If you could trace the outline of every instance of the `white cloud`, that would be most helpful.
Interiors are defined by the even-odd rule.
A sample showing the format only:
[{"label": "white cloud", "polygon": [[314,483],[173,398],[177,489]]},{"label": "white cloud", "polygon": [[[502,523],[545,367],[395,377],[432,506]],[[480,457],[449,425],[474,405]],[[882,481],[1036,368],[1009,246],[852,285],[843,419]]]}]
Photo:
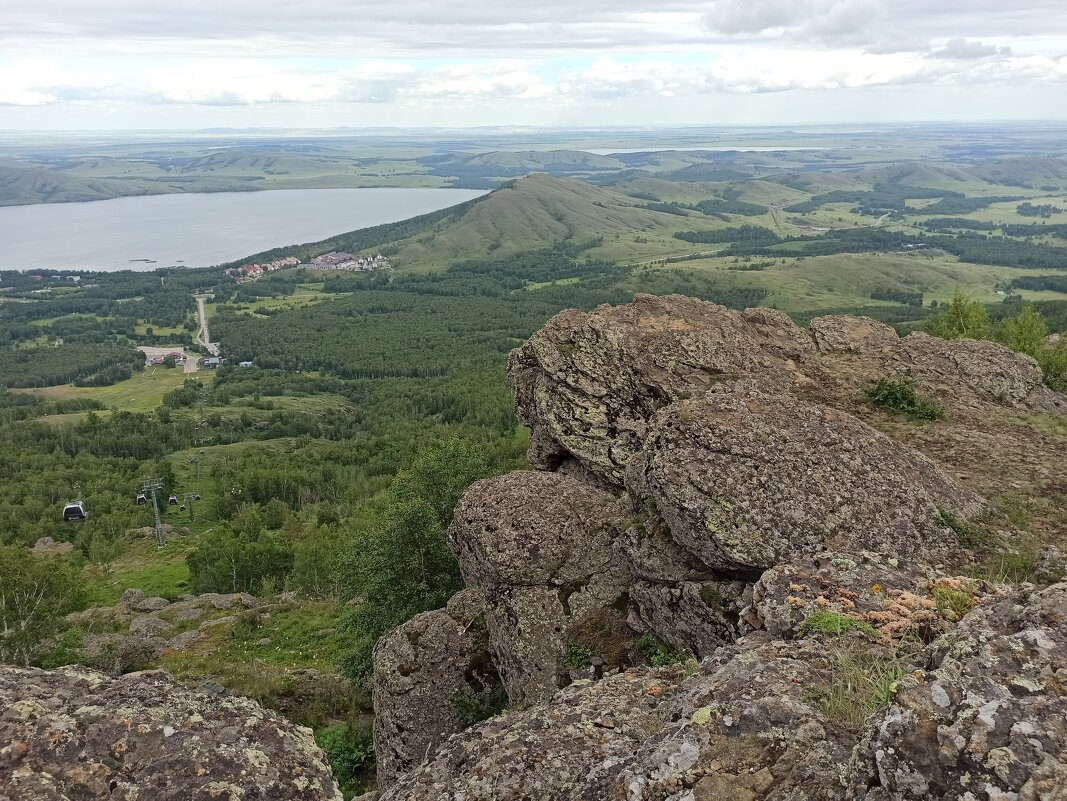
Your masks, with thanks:
[{"label": "white cloud", "polygon": [[[544,115],[556,109],[617,108],[625,121],[644,121],[638,97],[681,105],[713,95],[742,97],[784,92],[832,92],[891,86],[966,87],[1011,85],[1021,92],[1061,85],[1067,73],[1067,19],[1061,0],[759,0],[544,0],[536,4],[517,0],[391,0],[304,0],[292,3],[265,3],[260,0],[176,0],[168,5],[127,0],[5,0],[0,31],[0,127],[26,109],[45,107],[82,109],[123,106],[235,109],[252,117],[260,108],[292,106],[341,108],[362,103],[413,111],[432,108],[434,117],[451,109],[537,109]],[[1066,113],[1035,101],[1035,116]]]}]

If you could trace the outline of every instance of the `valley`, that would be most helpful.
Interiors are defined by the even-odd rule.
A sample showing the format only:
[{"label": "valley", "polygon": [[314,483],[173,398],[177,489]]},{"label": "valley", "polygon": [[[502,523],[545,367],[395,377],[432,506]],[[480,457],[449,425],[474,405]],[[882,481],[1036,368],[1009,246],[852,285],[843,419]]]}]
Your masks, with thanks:
[{"label": "valley", "polygon": [[[444,184],[501,184],[488,193],[417,217],[269,249],[205,269],[0,271],[0,471],[0,553],[8,562],[55,574],[55,604],[31,626],[24,647],[37,665],[85,664],[120,673],[162,666],[187,685],[247,696],[316,731],[349,798],[372,785],[370,653],[378,636],[425,610],[439,608],[464,585],[445,538],[457,500],[473,480],[531,467],[531,431],[521,423],[505,376],[509,355],[561,312],[631,304],[636,294],[688,296],[734,309],[775,308],[802,326],[822,315],[863,315],[896,328],[955,337],[949,324],[964,316],[981,324],[968,334],[1032,356],[1042,393],[1067,389],[1067,160],[1039,137],[1008,132],[996,157],[975,154],[964,131],[951,141],[916,133],[904,143],[879,145],[877,160],[834,133],[755,138],[766,148],[787,141],[812,150],[629,152],[645,140],[619,140],[618,157],[537,150],[515,141],[515,150],[455,154],[382,141],[375,169]],[[947,419],[922,421],[877,405],[867,393],[877,371],[874,357],[843,354],[828,360],[849,377],[834,385],[834,402],[920,451],[948,461],[1025,533],[1012,568],[1031,575],[1039,544],[1067,544],[1067,500],[1049,457],[1067,434],[1061,414],[1020,406],[984,416],[946,396]],[[182,171],[245,170],[281,184],[339,154],[293,148],[291,161],[197,156],[190,145]],[[284,267],[247,281],[234,269],[292,257],[299,266],[330,251],[387,257],[390,269],[354,271]],[[217,370],[146,365],[139,347],[179,348],[196,357],[208,356],[206,338],[218,343],[224,361]],[[999,484],[987,443],[1015,437],[1034,451],[1011,453],[1027,483]],[[144,479],[162,479],[167,546],[144,534],[153,514],[135,498]],[[103,160],[64,168],[114,181],[121,164]],[[579,340],[559,340],[538,358],[572,360]],[[61,508],[74,498],[86,503],[88,520],[64,524]],[[470,722],[499,711],[477,699],[454,715]],[[133,180],[163,180],[147,159]],[[994,569],[978,547],[976,571]],[[566,143],[599,149],[594,137]],[[645,649],[662,660],[665,645]]]}]

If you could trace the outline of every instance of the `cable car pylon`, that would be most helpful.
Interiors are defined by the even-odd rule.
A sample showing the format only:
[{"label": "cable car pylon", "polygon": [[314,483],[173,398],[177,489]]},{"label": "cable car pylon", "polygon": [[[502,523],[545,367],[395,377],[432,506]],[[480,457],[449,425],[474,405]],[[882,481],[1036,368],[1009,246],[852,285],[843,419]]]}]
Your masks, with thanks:
[{"label": "cable car pylon", "polygon": [[166,545],[157,499],[157,490],[164,486],[164,481],[160,478],[152,478],[143,482],[141,489],[141,493],[150,493],[151,500],[155,519],[155,530],[157,541],[157,548],[161,549]]}]

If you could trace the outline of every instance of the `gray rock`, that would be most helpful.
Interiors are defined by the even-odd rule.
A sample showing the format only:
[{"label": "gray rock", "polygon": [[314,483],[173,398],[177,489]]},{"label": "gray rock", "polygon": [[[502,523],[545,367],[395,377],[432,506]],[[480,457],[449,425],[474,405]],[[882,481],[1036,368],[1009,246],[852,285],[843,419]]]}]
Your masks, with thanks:
[{"label": "gray rock", "polygon": [[1040,591],[1023,592],[982,604],[927,650],[930,660],[927,670],[910,673],[900,680],[893,703],[878,716],[852,759],[852,797],[869,801],[923,801],[927,799],[1061,799],[1067,784],[1067,693],[1067,584],[1061,583]]},{"label": "gray rock", "polygon": [[897,641],[920,632],[927,641],[945,631],[961,616],[937,599],[939,591],[950,591],[973,603],[988,592],[985,584],[965,578],[948,577],[914,559],[896,559],[869,552],[855,554],[825,553],[807,563],[783,564],[764,572],[753,587],[750,606],[741,614],[748,627],[765,630],[778,637],[790,638],[798,635],[802,623],[815,612],[830,612],[848,617],[874,630],[883,641]]},{"label": "gray rock", "polygon": [[942,510],[967,520],[986,508],[984,500],[952,479],[927,458],[880,433],[850,415],[783,395],[770,395],[739,382],[695,400],[678,402],[660,411],[653,420],[645,449],[627,470],[627,488],[636,499],[652,504],[667,524],[674,540],[705,564],[723,572],[757,572],[781,563],[803,561],[827,550],[846,552],[877,548],[882,553],[918,558],[932,564],[961,559],[958,539],[940,519]]},{"label": "gray rock", "polygon": [[458,504],[448,540],[457,557],[467,586],[482,590],[486,599],[489,641],[511,704],[527,705],[544,701],[572,679],[564,660],[570,636],[598,613],[624,602],[629,579],[624,562],[612,544],[626,518],[616,497],[564,474],[516,472],[472,484]]},{"label": "gray rock", "polygon": [[160,597],[148,597],[140,600],[132,605],[136,610],[144,612],[157,611],[167,608],[171,603],[168,599]]},{"label": "gray rock", "polygon": [[1008,406],[1067,412],[1067,396],[1052,391],[1044,383],[1043,372],[1035,360],[1026,355],[1014,352],[999,343],[966,339],[947,340],[921,333],[913,333],[901,340],[898,349],[887,360],[887,366],[914,378],[927,387],[958,400],[964,395]]},{"label": "gray rock", "polygon": [[617,307],[602,306],[588,313],[567,310],[555,316],[510,357],[508,371],[520,419],[531,428],[530,462],[539,469],[555,469],[571,455],[590,471],[619,486],[626,466],[645,441],[648,419],[666,404],[679,399],[697,396],[716,384],[742,377],[754,378],[780,390],[811,383],[821,372],[812,337],[780,311],[760,308],[737,312],[714,304],[679,296],[662,297],[638,294],[630,304]]},{"label": "gray rock", "polygon": [[378,801],[440,801],[447,798],[468,801],[503,801],[612,798],[606,795],[582,795],[601,772],[615,773],[619,765],[631,759],[643,741],[663,727],[663,717],[657,712],[664,693],[677,686],[681,671],[665,669],[651,672],[627,672],[593,683],[583,680],[564,689],[548,704],[494,718],[453,736],[417,768],[383,791]]},{"label": "gray rock", "polygon": [[820,353],[874,353],[890,351],[898,346],[899,338],[895,330],[889,326],[867,317],[848,315],[815,317],[808,324]]},{"label": "gray rock", "polygon": [[166,646],[169,650],[178,651],[186,650],[192,645],[206,637],[203,632],[194,629],[189,631],[183,632],[168,640]]},{"label": "gray rock", "polygon": [[57,542],[50,537],[42,537],[37,540],[32,548],[32,552],[38,555],[65,555],[71,553],[74,548],[73,544],[68,542]]},{"label": "gray rock", "polygon": [[167,608],[167,616],[174,621],[187,622],[199,620],[207,613],[203,607],[196,605],[188,606],[178,609],[174,608],[177,604]]},{"label": "gray rock", "polygon": [[234,623],[238,619],[234,616],[225,616],[208,620],[200,624],[199,630],[203,631],[222,625],[229,625]]},{"label": "gray rock", "polygon": [[484,604],[476,591],[466,590],[455,597],[448,609],[421,613],[378,640],[373,653],[374,746],[377,764],[378,789],[387,789],[403,774],[419,765],[451,734],[461,730],[469,721],[462,719],[462,711],[487,701],[499,682],[489,654],[484,619]]},{"label": "gray rock", "polygon": [[143,614],[133,619],[130,623],[129,630],[130,634],[148,637],[156,637],[167,631],[171,628],[171,624],[153,615],[147,614]]},{"label": "gray rock", "polygon": [[120,604],[131,606],[134,606],[144,600],[146,596],[145,591],[135,588],[128,588],[122,594],[120,600]]},{"label": "gray rock", "polygon": [[82,650],[85,664],[113,675],[146,669],[156,665],[162,654],[163,640],[155,636],[146,636],[117,633],[86,634],[82,643]]},{"label": "gray rock", "polygon": [[[160,670],[114,678],[83,668],[63,668],[53,672],[0,666],[0,798],[21,801],[104,798],[120,801],[168,797],[178,799],[259,798],[283,801],[341,801],[341,795],[310,730],[292,724],[250,700],[238,697],[206,697],[188,690]],[[228,726],[236,731],[231,742],[217,738],[215,734]]]}]

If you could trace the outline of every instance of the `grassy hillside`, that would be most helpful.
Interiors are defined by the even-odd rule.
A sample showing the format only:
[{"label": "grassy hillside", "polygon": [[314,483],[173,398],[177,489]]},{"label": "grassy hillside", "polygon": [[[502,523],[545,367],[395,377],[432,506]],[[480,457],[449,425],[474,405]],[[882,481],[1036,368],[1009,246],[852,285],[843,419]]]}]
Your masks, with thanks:
[{"label": "grassy hillside", "polygon": [[108,179],[86,178],[68,175],[41,167],[26,166],[13,162],[0,163],[0,205],[14,205],[44,203],[89,201],[107,199],[125,195],[161,194],[172,190],[148,181],[117,181]]}]

